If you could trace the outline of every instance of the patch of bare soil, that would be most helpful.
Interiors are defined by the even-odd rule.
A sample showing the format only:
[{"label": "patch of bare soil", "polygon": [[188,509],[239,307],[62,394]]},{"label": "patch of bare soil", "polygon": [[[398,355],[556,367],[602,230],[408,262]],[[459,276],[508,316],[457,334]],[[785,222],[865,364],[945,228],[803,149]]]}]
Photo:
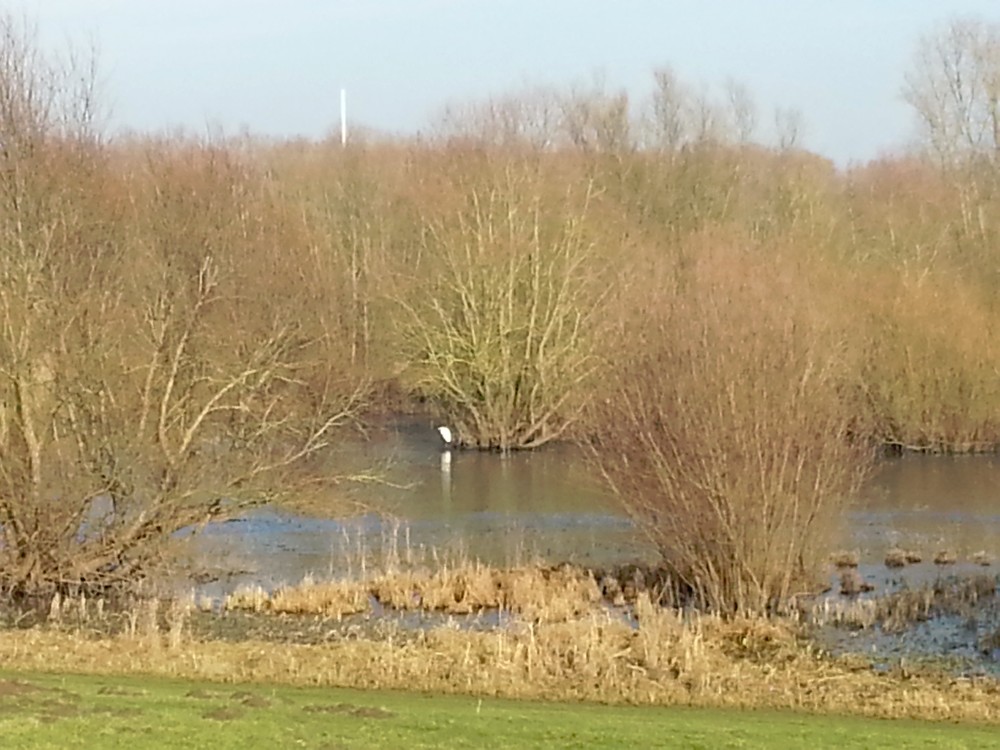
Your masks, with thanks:
[{"label": "patch of bare soil", "polygon": [[356,706],[351,704],[341,703],[330,705],[313,705],[305,706],[303,710],[310,713],[324,713],[355,716],[361,718],[384,719],[395,716],[394,712],[379,707],[361,706]]},{"label": "patch of bare soil", "polygon": [[147,691],[139,689],[126,688],[115,685],[107,685],[98,689],[97,693],[100,695],[128,697],[138,697],[147,695]]},{"label": "patch of bare soil", "polygon": [[269,708],[272,704],[271,700],[258,694],[244,691],[240,691],[232,693],[231,698],[240,702],[241,704],[250,708]]},{"label": "patch of bare soil", "polygon": [[37,692],[44,689],[32,684],[24,682],[7,680],[0,680],[0,698],[19,696],[29,693]]},{"label": "patch of bare soil", "polygon": [[37,718],[44,723],[51,723],[59,720],[78,717],[81,713],[80,708],[74,704],[56,699],[51,699],[37,703],[37,707],[42,711],[38,714]]},{"label": "patch of bare soil", "polygon": [[221,707],[207,712],[203,714],[203,718],[221,721],[228,721],[235,720],[242,717],[244,713],[241,709],[233,707]]}]

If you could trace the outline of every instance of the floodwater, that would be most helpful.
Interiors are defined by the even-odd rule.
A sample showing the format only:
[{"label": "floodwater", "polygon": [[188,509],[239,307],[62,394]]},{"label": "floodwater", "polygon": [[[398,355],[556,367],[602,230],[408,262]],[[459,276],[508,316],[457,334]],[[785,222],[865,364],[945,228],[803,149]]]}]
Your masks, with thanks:
[{"label": "floodwater", "polygon": [[954,551],[961,561],[978,552],[1000,557],[1000,459],[996,456],[932,456],[910,455],[885,461],[865,488],[849,516],[850,542],[860,550],[863,560],[882,560],[887,549],[894,546],[918,549],[931,558],[941,550]]},{"label": "floodwater", "polygon": [[[350,486],[348,500],[379,510],[341,521],[266,511],[207,529],[198,540],[198,560],[209,572],[226,573],[214,584],[217,593],[251,581],[268,588],[312,574],[321,577],[344,574],[397,561],[475,559],[501,566],[539,559],[601,566],[656,558],[591,474],[578,450],[565,446],[506,455],[444,450],[431,420],[409,417],[394,421],[330,456],[329,465],[347,474],[376,466],[380,481]],[[882,565],[886,551],[894,546],[921,552],[925,563],[907,568],[910,583],[934,579],[942,570],[931,562],[938,551],[952,550],[960,561],[948,571],[987,572],[969,559],[978,552],[1000,560],[1000,459],[993,457],[909,456],[885,460],[849,510],[839,547],[859,553],[863,575],[877,585],[899,583],[900,573]]]},{"label": "floodwater", "polygon": [[[311,575],[319,579],[351,575],[408,563],[447,564],[452,561],[477,560],[503,566],[538,560],[607,567],[628,562],[655,562],[654,550],[644,547],[635,529],[592,476],[580,451],[564,446],[506,456],[464,451],[445,452],[431,421],[405,417],[343,447],[329,457],[330,470],[345,474],[377,468],[380,481],[349,485],[350,495],[331,499],[330,512],[309,517],[262,509],[242,519],[211,526],[195,538],[194,568],[201,572],[199,592],[217,600],[243,583],[270,589]],[[875,590],[858,598],[841,597],[836,571],[831,573],[831,589],[818,603],[853,604],[874,596],[983,575],[995,577],[1000,566],[1000,458],[993,456],[963,457],[907,456],[884,461],[851,505],[835,545],[859,556],[858,572]],[[887,668],[903,659],[928,657],[954,659],[959,671],[1000,673],[1000,632],[1000,601],[993,595],[968,612],[942,612],[929,621],[914,623],[903,636],[873,626],[863,630],[825,627],[817,631],[818,642],[835,652],[863,652]],[[885,567],[885,553],[894,546],[921,554],[924,561],[901,570]],[[375,511],[334,520],[345,499]],[[933,558],[946,550],[958,561],[949,565],[936,565]]]},{"label": "floodwater", "polygon": [[[875,590],[859,597],[857,601],[899,591],[933,587],[936,592],[946,592],[976,577],[985,577],[994,592],[1000,592],[997,567],[1000,562],[1000,459],[996,456],[933,456],[911,455],[885,460],[859,496],[847,517],[847,547],[860,555],[859,573]],[[926,658],[941,659],[956,673],[965,675],[988,674],[1000,678],[1000,602],[995,594],[966,606],[944,606],[928,619],[910,623],[903,632],[886,631],[880,626],[859,629],[823,628],[817,634],[820,643],[835,653],[863,653],[883,669]],[[886,551],[894,547],[919,553],[924,561],[901,569],[888,569],[884,563]],[[946,551],[956,563],[936,566],[934,558]],[[836,579],[827,600],[840,599]]]},{"label": "floodwater", "polygon": [[235,571],[220,583],[223,590],[250,581],[268,588],[312,574],[319,577],[357,572],[362,565],[376,567],[395,560],[441,562],[475,559],[495,565],[514,565],[539,559],[597,565],[649,557],[652,552],[636,542],[632,523],[618,511],[588,471],[580,451],[567,446],[507,455],[469,451],[444,451],[433,422],[418,418],[401,418],[342,448],[328,458],[331,470],[346,474],[375,470],[377,481],[344,484],[346,496],[331,500],[331,507],[343,507],[344,499],[373,511],[344,520],[304,517],[269,511],[254,512],[247,518],[207,528],[198,541],[200,563],[210,571]]}]

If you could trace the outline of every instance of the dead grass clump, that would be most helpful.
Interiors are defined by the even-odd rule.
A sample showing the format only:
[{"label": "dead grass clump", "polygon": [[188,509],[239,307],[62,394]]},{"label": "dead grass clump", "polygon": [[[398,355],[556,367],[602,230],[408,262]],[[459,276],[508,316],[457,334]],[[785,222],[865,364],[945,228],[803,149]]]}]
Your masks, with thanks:
[{"label": "dead grass clump", "polygon": [[233,592],[225,597],[224,608],[228,610],[239,611],[261,612],[266,611],[268,602],[270,598],[269,594],[259,585],[244,585],[239,587]]},{"label": "dead grass clump", "polygon": [[814,601],[811,607],[804,611],[806,621],[813,625],[819,626],[830,625],[855,629],[868,629],[875,626],[879,621],[878,602],[872,598],[859,599],[855,598],[847,600],[824,597],[818,601]]},{"label": "dead grass clump", "polygon": [[340,619],[346,616],[370,611],[369,594],[363,584],[347,581],[335,581],[317,582],[308,575],[299,585],[281,587],[271,595],[258,586],[242,587],[225,598],[225,609],[258,612],[271,612],[277,614],[315,614]]},{"label": "dead grass clump", "polygon": [[994,556],[984,550],[973,553],[969,558],[972,563],[985,567],[989,567],[994,561]]},{"label": "dead grass clump", "polygon": [[308,578],[299,585],[279,588],[270,598],[269,606],[272,612],[283,614],[318,614],[339,619],[345,616],[369,611],[370,607],[368,593],[364,587],[349,581],[316,582]]},{"label": "dead grass clump", "polygon": [[918,551],[896,547],[892,547],[886,553],[884,560],[885,566],[892,569],[897,569],[902,568],[909,564],[921,563],[923,556]]},{"label": "dead grass clump", "polygon": [[954,551],[945,549],[937,552],[934,558],[934,564],[942,566],[947,565],[954,565],[957,561],[957,555]]},{"label": "dead grass clump", "polygon": [[857,568],[859,564],[860,556],[859,552],[855,550],[853,551],[840,550],[831,554],[830,559],[834,566],[839,569],[848,568]]},{"label": "dead grass clump", "polygon": [[987,575],[976,575],[961,581],[951,587],[955,593],[953,598],[963,604],[976,604],[982,599],[996,596],[1000,588],[1000,577]]},{"label": "dead grass clump", "polygon": [[372,594],[382,605],[399,609],[416,609],[454,614],[468,614],[485,609],[500,607],[502,599],[499,582],[494,568],[475,563],[452,568],[446,567],[433,572],[421,571],[407,571],[379,576],[369,583]]},{"label": "dead grass clump", "polygon": [[601,599],[601,593],[590,571],[568,565],[554,567],[528,566],[504,570],[476,563],[467,563],[434,571],[416,570],[381,573],[365,579],[353,581],[317,581],[309,576],[299,584],[280,588],[271,595],[258,587],[240,588],[225,600],[226,609],[287,614],[319,614],[338,618],[370,610],[372,599],[385,607],[403,611],[421,611],[460,615],[474,614],[486,610],[502,610],[516,614],[527,620],[553,622],[575,618],[593,610]]},{"label": "dead grass clump", "polygon": [[676,679],[683,677],[691,681],[701,679],[705,673],[705,645],[699,625],[701,621],[697,615],[685,616],[678,610],[660,608],[654,605],[647,594],[643,593],[637,598],[634,612],[639,625],[636,635],[630,644],[630,650],[638,665],[647,670],[647,676],[657,677],[666,674]]},{"label": "dead grass clump", "polygon": [[923,590],[903,592],[884,599],[878,602],[877,616],[884,631],[891,633],[900,633],[914,623],[926,621],[932,617],[936,602],[935,591],[928,589]]},{"label": "dead grass clump", "polygon": [[730,622],[718,624],[718,628],[722,651],[733,659],[740,660],[747,660],[760,665],[778,665],[784,662],[794,661],[802,650],[794,630],[782,622],[763,618],[749,618]]},{"label": "dead grass clump", "polygon": [[855,568],[847,568],[842,571],[840,579],[840,591],[842,595],[849,596],[855,596],[861,593],[872,591],[875,587],[867,582]]},{"label": "dead grass clump", "polygon": [[167,645],[169,649],[176,651],[184,640],[184,635],[187,629],[191,613],[195,606],[193,597],[175,598],[169,604],[166,614]]},{"label": "dead grass clump", "polygon": [[906,552],[899,548],[893,548],[887,550],[884,561],[886,567],[896,569],[905,567],[908,563],[908,557]]},{"label": "dead grass clump", "polygon": [[592,574],[604,599],[614,606],[634,605],[641,594],[647,594],[654,603],[666,606],[682,606],[685,601],[685,591],[671,575],[669,570],[661,566],[650,566],[634,564],[628,564],[605,570],[594,570]]},{"label": "dead grass clump", "polygon": [[1000,658],[1000,627],[979,637],[978,646],[979,650],[982,654],[996,659]]},{"label": "dead grass clump", "polygon": [[526,619],[551,622],[569,619],[591,611],[600,598],[600,592],[591,574],[579,567],[566,565],[554,567],[527,566],[503,570],[475,563],[442,569],[432,573],[413,571],[380,576],[371,581],[369,585],[372,594],[381,604],[398,609],[418,609],[460,615],[491,609],[499,609],[518,614]]},{"label": "dead grass clump", "polygon": [[602,597],[593,577],[589,572],[574,566],[564,565],[552,568],[529,567],[516,569],[501,577],[499,583],[504,596],[503,608],[516,613],[527,619],[551,622],[573,619],[592,611]]}]

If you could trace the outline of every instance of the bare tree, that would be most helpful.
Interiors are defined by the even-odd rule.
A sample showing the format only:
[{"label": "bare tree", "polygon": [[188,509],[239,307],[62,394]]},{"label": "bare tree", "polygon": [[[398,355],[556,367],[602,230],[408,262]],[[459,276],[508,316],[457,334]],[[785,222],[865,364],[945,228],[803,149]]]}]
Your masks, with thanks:
[{"label": "bare tree", "polygon": [[585,224],[591,198],[589,187],[570,187],[562,196],[547,196],[540,162],[515,162],[492,166],[492,173],[463,186],[463,204],[454,213],[425,217],[424,248],[410,297],[404,301],[399,333],[416,386],[456,428],[461,443],[481,448],[509,449],[537,447],[561,436],[580,412],[582,385],[595,371],[597,339],[595,325],[601,293],[589,264],[595,259]]},{"label": "bare tree", "polygon": [[747,144],[753,139],[757,126],[757,110],[755,102],[749,88],[744,84],[731,80],[726,84],[726,89],[729,106],[729,114],[737,141],[741,144]]},{"label": "bare tree", "polygon": [[971,19],[957,19],[920,41],[912,68],[902,92],[916,112],[924,145],[943,171],[960,201],[961,220],[960,231],[968,262],[979,267],[995,265],[996,230],[990,217],[1000,183],[997,166],[1000,161],[1000,25]]},{"label": "bare tree", "polygon": [[477,142],[505,148],[522,147],[537,150],[547,150],[556,144],[560,126],[561,117],[559,92],[546,87],[537,87],[490,98],[464,106],[454,105],[447,107],[440,117],[436,128],[447,138],[469,138]]},{"label": "bare tree", "polygon": [[728,144],[746,144],[752,141],[758,125],[757,108],[750,90],[743,84],[733,80],[726,82],[723,98],[714,97],[708,89],[697,90],[684,83],[670,67],[664,67],[653,71],[654,89],[646,107],[643,121],[646,145],[667,153],[676,153],[683,147]]},{"label": "bare tree", "polygon": [[774,119],[778,148],[783,151],[790,151],[800,147],[804,126],[801,111],[793,108],[776,108],[774,115]]},{"label": "bare tree", "polygon": [[622,155],[633,147],[628,97],[626,91],[608,92],[602,77],[598,76],[590,87],[576,87],[560,98],[560,136],[572,147],[587,153]]},{"label": "bare tree", "polygon": [[964,156],[984,156],[994,161],[1000,153],[1000,25],[960,18],[953,21],[941,30],[922,39],[916,53],[913,70],[907,76],[903,91],[904,98],[915,109],[926,144],[943,163],[953,163]]},{"label": "bare tree", "polygon": [[278,214],[269,212],[265,189],[221,150],[206,147],[150,150],[144,168],[127,173],[92,133],[71,73],[48,65],[26,38],[7,25],[5,54],[0,60],[2,150],[0,160],[0,456],[0,589],[28,595],[57,588],[131,585],[161,562],[174,534],[325,480],[308,468],[357,407],[363,390],[339,373],[337,344],[313,313],[318,290],[304,258],[276,260]]},{"label": "bare tree", "polygon": [[671,152],[679,150],[687,138],[687,126],[685,114],[690,94],[670,67],[656,69],[653,74],[655,85],[646,117],[646,127],[649,145],[664,151]]}]

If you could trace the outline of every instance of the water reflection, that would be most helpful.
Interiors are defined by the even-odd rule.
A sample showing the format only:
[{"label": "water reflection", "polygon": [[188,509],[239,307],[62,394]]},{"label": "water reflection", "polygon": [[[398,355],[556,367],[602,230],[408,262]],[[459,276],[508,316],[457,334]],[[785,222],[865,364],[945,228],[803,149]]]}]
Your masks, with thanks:
[{"label": "water reflection", "polygon": [[615,513],[614,507],[597,482],[592,480],[578,451],[570,447],[560,446],[538,452],[517,452],[504,456],[492,453],[441,450],[441,441],[432,423],[417,419],[406,419],[393,423],[368,440],[341,447],[330,459],[331,470],[350,471],[373,465],[382,466],[385,482],[356,489],[356,498],[406,519],[458,521],[467,514],[492,513],[512,516],[557,513]]},{"label": "water reflection", "polygon": [[445,450],[441,452],[440,462],[441,474],[441,481],[443,504],[444,508],[450,508],[452,503],[452,475],[451,471],[452,459],[452,454],[451,450]]}]

